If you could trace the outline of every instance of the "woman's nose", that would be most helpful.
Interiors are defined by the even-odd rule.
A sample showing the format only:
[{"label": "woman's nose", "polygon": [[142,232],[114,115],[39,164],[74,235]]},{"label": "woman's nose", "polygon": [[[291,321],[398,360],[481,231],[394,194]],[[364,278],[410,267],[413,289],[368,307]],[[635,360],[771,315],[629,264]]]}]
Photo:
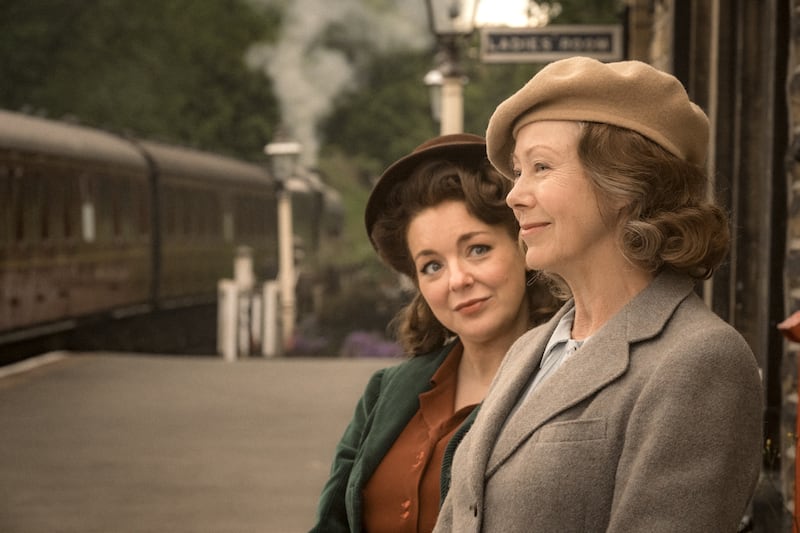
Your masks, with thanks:
[{"label": "woman's nose", "polygon": [[452,267],[450,273],[450,291],[457,291],[470,286],[474,283],[474,278],[470,270],[463,265],[457,265]]},{"label": "woman's nose", "polygon": [[511,209],[515,208],[515,206],[519,205],[519,180],[517,180],[512,188],[508,193],[506,197],[506,203]]},{"label": "woman's nose", "polygon": [[532,207],[535,202],[535,198],[530,188],[525,188],[522,178],[518,178],[509,192],[506,197],[506,204],[513,209],[521,207]]}]

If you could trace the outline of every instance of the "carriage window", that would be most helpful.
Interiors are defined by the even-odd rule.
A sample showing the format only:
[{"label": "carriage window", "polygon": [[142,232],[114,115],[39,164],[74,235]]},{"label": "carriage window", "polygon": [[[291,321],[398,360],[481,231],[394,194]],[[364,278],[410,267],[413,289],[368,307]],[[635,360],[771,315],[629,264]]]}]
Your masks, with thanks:
[{"label": "carriage window", "polygon": [[20,176],[11,176],[11,199],[12,213],[11,220],[13,235],[13,241],[20,244],[24,239],[25,234],[24,199],[22,192],[22,180]]},{"label": "carriage window", "polygon": [[85,242],[94,242],[96,238],[96,225],[94,205],[94,182],[87,176],[80,176],[79,184],[81,211],[81,233],[82,237]]},{"label": "carriage window", "polygon": [[192,199],[184,188],[177,186],[172,186],[165,189],[164,206],[163,214],[167,235],[175,237],[184,237],[190,235],[192,224]]},{"label": "carriage window", "polygon": [[202,191],[198,193],[197,204],[197,236],[204,237],[208,236],[210,227],[210,222],[208,217],[211,215],[210,210],[211,205],[209,200],[209,193],[206,191]]},{"label": "carriage window", "polygon": [[197,191],[195,199],[193,203],[195,207],[195,230],[198,236],[204,238],[219,237],[221,233],[221,216],[219,204],[219,199],[212,191]]},{"label": "carriage window", "polygon": [[175,195],[172,186],[168,186],[163,189],[163,195],[161,200],[162,224],[164,228],[164,232],[166,236],[174,236],[176,231],[176,225],[175,221],[176,219],[173,199]]},{"label": "carriage window", "polygon": [[213,218],[212,222],[213,226],[213,233],[216,238],[224,238],[225,224],[223,212],[223,203],[220,197],[215,195],[213,199],[213,210],[212,208]]},{"label": "carriage window", "polygon": [[45,183],[45,193],[48,213],[46,216],[48,224],[46,230],[43,229],[43,234],[47,232],[47,237],[56,241],[62,241],[65,234],[64,219],[65,203],[64,199],[67,193],[68,187],[67,177],[60,173],[56,173],[49,176]]},{"label": "carriage window", "polygon": [[194,218],[196,205],[193,198],[194,194],[192,192],[184,190],[181,195],[182,223],[181,231],[182,235],[189,237],[193,236],[194,230]]},{"label": "carriage window", "polygon": [[39,222],[40,228],[40,237],[42,241],[48,240],[51,236],[50,226],[51,220],[51,212],[52,207],[50,201],[52,189],[53,180],[43,177],[37,181],[38,187],[36,187],[35,195],[37,197],[40,210],[40,218]]},{"label": "carriage window", "polygon": [[8,206],[8,209],[0,209],[0,247],[4,247],[10,242],[11,222],[15,206],[12,200],[12,186],[9,166],[0,165],[0,205]]},{"label": "carriage window", "polygon": [[[18,214],[18,230],[17,232],[18,242],[33,242],[40,236],[41,210],[41,181],[38,175],[32,174],[26,174],[21,181],[21,188],[20,211]],[[23,172],[20,168],[20,176]]]},{"label": "carriage window", "polygon": [[252,224],[251,211],[251,205],[247,198],[239,197],[237,200],[237,205],[235,211],[235,234],[238,239],[248,236],[252,234],[251,228]]},{"label": "carriage window", "polygon": [[66,240],[70,240],[76,237],[76,233],[80,223],[80,208],[78,183],[73,177],[65,183],[64,192],[62,217],[63,229],[63,235]]},{"label": "carriage window", "polygon": [[137,230],[138,234],[143,236],[148,233],[149,219],[147,205],[148,205],[147,188],[144,184],[138,184],[136,188],[136,202],[137,224]]},{"label": "carriage window", "polygon": [[122,187],[124,187],[125,182],[120,180],[115,180],[109,183],[108,197],[110,201],[111,235],[114,237],[119,237],[122,233],[122,221],[123,217],[122,208],[122,202],[120,201],[122,194]]},{"label": "carriage window", "polygon": [[134,183],[128,179],[114,179],[109,182],[110,187],[109,196],[111,199],[112,210],[111,214],[112,220],[112,234],[114,238],[127,237],[134,235],[137,222],[134,218],[137,212],[136,205],[138,201],[137,194],[138,189]]},{"label": "carriage window", "polygon": [[113,215],[114,207],[113,189],[110,185],[107,176],[99,176],[94,182],[94,207],[96,230],[96,237],[99,242],[107,242],[113,237]]},{"label": "carriage window", "polygon": [[225,242],[232,242],[234,235],[235,226],[233,214],[228,210],[223,212],[222,222],[223,238]]},{"label": "carriage window", "polygon": [[209,205],[206,213],[208,228],[208,235],[216,239],[220,238],[222,235],[222,211],[219,197],[209,192]]}]

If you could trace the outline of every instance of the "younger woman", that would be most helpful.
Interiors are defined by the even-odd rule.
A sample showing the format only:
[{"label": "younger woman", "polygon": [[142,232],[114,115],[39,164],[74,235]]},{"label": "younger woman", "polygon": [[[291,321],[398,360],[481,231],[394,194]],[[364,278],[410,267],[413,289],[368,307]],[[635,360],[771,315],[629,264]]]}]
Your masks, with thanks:
[{"label": "younger woman", "polygon": [[487,161],[484,138],[472,135],[458,134],[433,138],[387,168],[371,194],[366,209],[366,230],[380,257],[396,271],[409,277],[418,289],[411,302],[400,313],[395,321],[398,339],[412,358],[399,365],[382,370],[373,375],[337,448],[330,478],[322,491],[315,532],[431,532],[449,482],[449,465],[456,446],[469,426],[507,349],[522,333],[551,316],[559,303],[526,271],[524,253],[517,240],[518,226],[504,199],[512,186]]}]

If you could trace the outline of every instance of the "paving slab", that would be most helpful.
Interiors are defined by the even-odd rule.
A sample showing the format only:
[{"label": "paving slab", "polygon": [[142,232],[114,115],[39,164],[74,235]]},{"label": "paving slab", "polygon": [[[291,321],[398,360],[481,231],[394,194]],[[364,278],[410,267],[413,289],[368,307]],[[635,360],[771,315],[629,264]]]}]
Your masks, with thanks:
[{"label": "paving slab", "polygon": [[399,363],[397,359],[290,358],[280,359],[251,358],[229,363],[220,359],[131,354],[58,354],[41,357],[42,364],[0,373],[0,533],[99,532],[242,533],[249,532],[286,533],[307,531],[313,522],[317,498],[327,475],[335,446],[370,375],[379,368]]}]

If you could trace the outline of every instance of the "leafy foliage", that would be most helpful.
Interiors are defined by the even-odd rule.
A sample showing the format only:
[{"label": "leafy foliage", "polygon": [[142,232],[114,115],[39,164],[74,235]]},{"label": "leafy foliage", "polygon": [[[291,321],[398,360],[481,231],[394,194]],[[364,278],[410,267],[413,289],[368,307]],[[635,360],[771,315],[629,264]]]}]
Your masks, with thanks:
[{"label": "leafy foliage", "polygon": [[0,84],[0,107],[31,112],[57,118],[69,118],[91,125],[243,156],[260,152],[265,140],[270,138],[279,110],[268,81],[261,74],[248,71],[242,57],[252,41],[271,39],[280,25],[278,12],[258,11],[237,0],[198,2],[190,0],[141,0],[133,3],[122,0],[5,0],[0,6]]},{"label": "leafy foliage", "polygon": [[428,91],[422,80],[429,67],[429,59],[426,54],[405,52],[374,57],[365,70],[362,83],[359,87],[344,94],[339,98],[334,111],[323,124],[322,131],[326,143],[335,146],[348,155],[359,155],[374,159],[382,167],[411,150],[426,138],[435,135],[438,128],[431,117]]},{"label": "leafy foliage", "polygon": [[[276,43],[283,26],[283,10],[292,0],[1,0],[0,11],[0,107],[75,121],[93,126],[250,159],[263,158],[261,148],[273,136],[282,116],[272,81],[261,71],[249,70],[244,61],[253,43]],[[392,274],[379,263],[364,233],[363,210],[373,182],[385,167],[440,130],[431,116],[430,96],[422,78],[433,66],[434,50],[389,50],[371,46],[365,27],[338,21],[323,26],[310,40],[316,46],[342,53],[357,75],[347,90],[336,97],[331,113],[314,125],[321,141],[317,166],[327,181],[341,194],[345,209],[345,231],[339,242],[322,242],[324,264],[334,265],[354,279],[353,286],[379,301],[382,295],[365,287],[386,285]],[[463,45],[465,131],[482,134],[495,106],[529,80],[540,64],[482,64],[479,55],[479,39],[477,34]],[[561,0],[561,13],[553,23],[618,23],[624,4],[623,0]],[[390,0],[362,0],[371,8],[394,9]],[[363,309],[376,308],[362,301]]]}]

